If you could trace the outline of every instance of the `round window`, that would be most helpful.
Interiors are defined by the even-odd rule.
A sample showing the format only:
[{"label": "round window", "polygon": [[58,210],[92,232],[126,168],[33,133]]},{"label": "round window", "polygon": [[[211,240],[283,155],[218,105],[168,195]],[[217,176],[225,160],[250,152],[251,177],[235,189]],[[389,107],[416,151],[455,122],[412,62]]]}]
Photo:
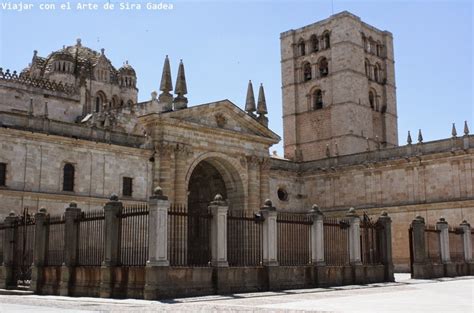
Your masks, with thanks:
[{"label": "round window", "polygon": [[279,188],[277,192],[277,193],[279,200],[283,201],[287,201],[288,199],[288,194],[286,190],[282,188]]}]

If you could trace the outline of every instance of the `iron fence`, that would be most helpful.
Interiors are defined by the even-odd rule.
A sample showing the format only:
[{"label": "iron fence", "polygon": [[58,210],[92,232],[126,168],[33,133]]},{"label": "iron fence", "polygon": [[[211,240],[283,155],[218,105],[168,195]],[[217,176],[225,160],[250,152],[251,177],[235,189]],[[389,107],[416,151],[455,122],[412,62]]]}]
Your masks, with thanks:
[{"label": "iron fence", "polygon": [[105,219],[104,210],[99,210],[97,211],[83,212],[77,222],[79,223],[79,237],[77,263],[78,266],[100,266],[103,260],[104,250],[104,231]]},{"label": "iron fence", "polygon": [[372,222],[370,218],[365,214],[360,224],[360,230],[361,258],[363,264],[381,264],[381,259],[379,245],[377,234],[377,229],[383,226],[375,222]]},{"label": "iron fence", "polygon": [[227,244],[228,260],[229,266],[258,266],[262,265],[262,221],[255,217],[253,213],[241,211],[230,211],[227,220]]},{"label": "iron fence", "polygon": [[349,228],[350,226],[348,222],[344,220],[340,220],[336,218],[329,218],[325,217],[323,222],[324,230],[324,249],[325,261],[327,265],[332,266],[342,266],[350,264],[349,251]]},{"label": "iron fence", "polygon": [[432,225],[426,225],[425,230],[425,241],[426,257],[431,263],[436,264],[440,264],[441,262],[440,243],[440,231],[435,229],[437,228],[436,227]]},{"label": "iron fence", "polygon": [[144,204],[138,204],[124,207],[120,216],[121,226],[120,255],[120,259],[121,265],[128,266],[145,266],[148,258],[148,226],[149,212],[148,205]]},{"label": "iron fence", "polygon": [[45,263],[46,266],[61,266],[64,261],[65,235],[65,225],[64,214],[59,216],[50,216],[46,221],[48,229],[47,247]]},{"label": "iron fence", "polygon": [[462,228],[456,227],[449,227],[448,232],[449,240],[450,260],[456,262],[463,262],[464,260],[464,247],[463,236],[464,232]]},{"label": "iron fence", "polygon": [[30,285],[31,279],[31,268],[33,261],[35,234],[35,230],[36,226],[34,217],[29,212],[28,208],[25,208],[16,226],[15,248],[14,259],[14,266],[13,270],[16,283],[17,283],[17,287],[26,288]]},{"label": "iron fence", "polygon": [[277,232],[278,254],[278,258],[279,264],[284,266],[297,265],[305,265],[311,263],[311,254],[310,245],[311,241],[310,236],[312,221],[309,215],[286,212],[278,212],[277,217]]},{"label": "iron fence", "polygon": [[185,205],[172,205],[168,213],[168,253],[171,266],[209,266],[211,260],[210,237],[210,232],[212,215],[208,210],[200,212],[189,212]]}]

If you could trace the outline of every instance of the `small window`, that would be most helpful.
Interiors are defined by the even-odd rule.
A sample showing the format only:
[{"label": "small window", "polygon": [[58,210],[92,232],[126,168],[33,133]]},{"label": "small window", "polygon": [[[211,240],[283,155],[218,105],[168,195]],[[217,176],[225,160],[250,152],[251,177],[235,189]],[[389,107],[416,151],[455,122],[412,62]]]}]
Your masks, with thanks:
[{"label": "small window", "polygon": [[315,110],[322,109],[323,107],[323,102],[322,91],[318,89],[318,90],[315,91],[313,95],[313,109]]},{"label": "small window", "polygon": [[300,56],[304,56],[306,53],[305,42],[303,40],[299,40],[301,41],[298,44],[298,48],[299,54]]},{"label": "small window", "polygon": [[325,49],[329,49],[330,47],[330,36],[328,32],[327,31],[324,35]]},{"label": "small window", "polygon": [[374,80],[377,82],[379,82],[379,66],[377,63],[374,67]]},{"label": "small window", "polygon": [[74,181],[75,169],[73,165],[69,163],[66,163],[63,169],[63,191],[74,191]]},{"label": "small window", "polygon": [[312,52],[317,52],[319,49],[319,42],[316,35],[312,35],[310,40],[311,42],[311,46]]},{"label": "small window", "polygon": [[0,163],[0,186],[6,186],[6,163]]},{"label": "small window", "polygon": [[279,188],[277,191],[277,193],[279,200],[284,201],[288,201],[288,195],[287,191],[283,188]]},{"label": "small window", "polygon": [[319,68],[320,76],[323,77],[327,76],[328,74],[328,62],[326,58],[322,58],[319,63]]},{"label": "small window", "polygon": [[369,93],[369,103],[371,108],[374,109],[375,109],[375,97],[373,92],[371,90]]},{"label": "small window", "polygon": [[303,77],[305,82],[311,80],[312,78],[312,72],[310,63],[305,63],[303,66],[303,73],[304,77]]},{"label": "small window", "polygon": [[126,196],[131,197],[133,192],[133,179],[129,177],[123,177],[123,193],[122,191],[123,196]]},{"label": "small window", "polygon": [[370,64],[368,60],[366,58],[365,63],[365,73],[367,77],[370,77]]}]

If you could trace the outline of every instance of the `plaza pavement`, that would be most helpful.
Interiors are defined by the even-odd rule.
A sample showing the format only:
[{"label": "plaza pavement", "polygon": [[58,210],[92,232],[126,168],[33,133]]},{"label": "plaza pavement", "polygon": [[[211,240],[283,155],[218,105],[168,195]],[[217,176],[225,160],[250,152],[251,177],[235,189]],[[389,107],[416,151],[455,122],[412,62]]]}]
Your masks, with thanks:
[{"label": "plaza pavement", "polygon": [[116,312],[270,312],[402,312],[438,312],[443,313],[474,312],[474,276],[428,280],[411,280],[408,274],[396,274],[396,282],[356,286],[346,286],[342,287],[289,290],[278,292],[267,292],[186,298],[163,301],[151,301],[127,299],[123,300],[95,298],[81,298],[50,296],[24,295],[0,295],[0,313],[8,312],[35,313],[61,313]]}]

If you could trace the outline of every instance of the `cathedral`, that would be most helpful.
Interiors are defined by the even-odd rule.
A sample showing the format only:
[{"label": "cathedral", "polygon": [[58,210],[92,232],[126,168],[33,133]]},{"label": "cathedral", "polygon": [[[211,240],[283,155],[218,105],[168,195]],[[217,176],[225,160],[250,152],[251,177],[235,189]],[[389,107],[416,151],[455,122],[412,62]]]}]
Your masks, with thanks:
[{"label": "cathedral", "polygon": [[239,106],[226,99],[202,104],[188,102],[184,63],[180,62],[176,78],[172,77],[168,56],[164,61],[159,92],[152,92],[149,101],[138,102],[137,73],[127,61],[118,69],[108,59],[104,49],[99,52],[88,48],[78,39],[75,44],[43,56],[34,51],[31,63],[20,72],[0,68],[0,219],[12,211],[19,212],[27,206],[32,213],[45,206],[49,212],[60,213],[73,200],[84,210],[99,209],[114,192],[124,203],[143,203],[151,196],[153,188],[160,186],[172,203],[185,205],[191,210],[204,210],[217,193],[227,199],[231,210],[257,211],[266,199],[271,199],[277,210],[306,212],[316,203],[327,216],[341,216],[351,207],[372,217],[386,210],[393,219],[393,258],[396,270],[407,271],[409,267],[408,228],[413,217],[420,215],[432,223],[443,215],[451,224],[474,220],[474,137],[470,135],[467,123],[458,132],[453,124],[451,138],[424,143],[422,133],[409,135],[405,146],[398,143],[396,89],[392,34],[364,23],[359,17],[345,11],[312,24],[280,34],[281,52],[284,157],[269,154],[270,147],[282,139],[268,128],[267,107],[263,86],[254,86],[249,82],[245,104]]}]

